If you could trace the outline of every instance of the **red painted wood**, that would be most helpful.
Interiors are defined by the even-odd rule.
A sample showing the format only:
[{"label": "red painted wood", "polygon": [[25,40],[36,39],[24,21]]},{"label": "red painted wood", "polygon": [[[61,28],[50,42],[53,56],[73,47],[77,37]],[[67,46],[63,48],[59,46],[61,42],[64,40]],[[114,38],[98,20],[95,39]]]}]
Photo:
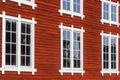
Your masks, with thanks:
[{"label": "red painted wood", "polygon": [[[85,17],[83,20],[79,17],[70,18],[72,16],[65,14],[62,15],[64,16],[60,16],[60,14],[58,11],[60,8],[60,0],[36,0],[37,7],[36,7],[34,11],[30,6],[24,5],[18,6],[18,3],[17,3],[7,0],[4,4],[1,0],[0,3],[0,13],[1,15],[2,11],[6,11],[6,14],[9,15],[14,16],[18,16],[18,14],[21,14],[21,18],[22,17],[30,19],[34,16],[37,23],[35,27],[35,67],[37,71],[33,77],[31,73],[27,73],[21,72],[20,76],[16,73],[18,72],[5,72],[5,74],[4,75],[0,73],[0,80],[120,80],[120,75],[112,74],[110,77],[109,74],[105,74],[103,77],[100,72],[101,70],[101,38],[100,34],[102,30],[106,33],[112,32],[110,33],[115,34],[119,33],[120,36],[120,28],[114,25],[110,26],[109,24],[104,24],[103,26],[101,22],[100,23],[101,15],[101,1],[99,0],[84,0],[84,13]],[[74,74],[73,76],[70,74],[65,74],[61,76],[59,72],[60,66],[60,30],[57,26],[61,24],[59,23],[63,23],[64,25],[69,26],[74,25],[74,27],[79,28],[83,27],[85,29],[84,38],[84,68],[85,72],[84,76],[81,76],[81,74]],[[2,45],[1,43],[0,46],[0,67],[2,64],[1,65],[2,54]],[[2,24],[0,24],[0,42],[2,43]],[[0,18],[0,23],[2,23],[2,18]],[[120,3],[120,0],[112,0],[115,1],[119,1]],[[119,47],[120,45],[120,38],[119,40]],[[119,17],[119,22],[120,20],[120,15]],[[120,62],[120,57],[119,59],[119,64]],[[120,51],[119,50],[119,53],[120,55]],[[119,69],[120,71],[120,66]],[[119,49],[120,50],[120,46]]]}]

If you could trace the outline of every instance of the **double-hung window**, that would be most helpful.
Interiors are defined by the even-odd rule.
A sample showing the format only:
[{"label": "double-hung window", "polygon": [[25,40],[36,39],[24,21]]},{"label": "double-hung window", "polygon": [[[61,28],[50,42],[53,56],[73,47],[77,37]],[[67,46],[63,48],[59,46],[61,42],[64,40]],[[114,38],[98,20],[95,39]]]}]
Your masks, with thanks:
[{"label": "double-hung window", "polygon": [[71,27],[63,26],[61,22],[61,25],[59,27],[61,30],[61,69],[58,71],[62,74],[61,75],[64,73],[71,73],[73,75],[75,73],[81,73],[83,75],[84,72],[83,67],[83,32],[84,32],[83,28],[81,29],[73,28],[73,26]]},{"label": "double-hung window", "polygon": [[59,11],[62,16],[63,13],[71,15],[71,17],[76,16],[78,16],[82,18],[83,19],[84,18],[83,11],[83,0],[61,0],[61,4],[60,2],[61,6],[60,4],[60,10]]},{"label": "double-hung window", "polygon": [[[35,4],[35,0],[11,0],[9,1],[18,2],[18,5],[21,6],[21,4],[26,4],[24,5],[32,6],[32,9],[36,9],[34,8],[38,6]],[[7,0],[2,0],[4,2]]]},{"label": "double-hung window", "polygon": [[102,2],[102,19],[101,20],[102,24],[105,23],[109,23],[110,25],[113,24],[119,26],[119,17],[118,19],[119,15],[118,16],[119,12],[119,3],[117,3],[105,0],[101,0]]},{"label": "double-hung window", "polygon": [[119,74],[117,73],[119,73],[118,68],[118,38],[120,37],[117,35],[119,34],[115,35],[110,34],[112,33],[108,34],[102,32],[101,34],[102,38],[102,72],[101,70],[102,75],[105,73],[109,73],[111,75],[113,73]]},{"label": "double-hung window", "polygon": [[5,15],[5,12],[2,12],[4,13],[0,15],[1,18],[2,16],[2,68],[0,68],[0,69],[4,75],[5,71],[17,71],[19,75],[21,71],[22,72],[32,72],[33,75],[36,71],[36,69],[34,69],[34,26],[36,22],[35,23],[34,18],[31,20],[26,19],[22,18],[21,18],[20,14],[18,17],[14,17]]}]

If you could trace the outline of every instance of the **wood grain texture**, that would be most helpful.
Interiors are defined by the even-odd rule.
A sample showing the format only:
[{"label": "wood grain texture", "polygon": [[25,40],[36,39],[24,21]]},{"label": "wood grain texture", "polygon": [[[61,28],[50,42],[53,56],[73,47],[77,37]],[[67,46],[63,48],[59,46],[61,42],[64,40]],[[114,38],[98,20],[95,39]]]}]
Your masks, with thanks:
[{"label": "wood grain texture", "polygon": [[[101,38],[100,34],[102,30],[106,33],[112,32],[110,33],[115,34],[119,33],[120,36],[120,27],[118,27],[114,25],[110,26],[109,24],[103,24],[100,22],[101,16],[101,1],[99,0],[84,0],[84,13],[85,17],[83,20],[79,17],[74,16],[72,19],[70,15],[65,14],[64,13],[62,17],[58,11],[60,8],[60,0],[37,0],[34,2],[38,5],[37,6],[34,11],[30,6],[24,5],[18,6],[18,3],[17,3],[7,0],[4,4],[1,0],[0,3],[0,13],[1,15],[2,11],[6,11],[6,14],[9,15],[14,16],[18,16],[18,14],[21,14],[21,17],[29,19],[31,19],[33,16],[37,22],[35,26],[35,67],[37,71],[33,77],[31,73],[27,73],[21,72],[20,76],[16,73],[18,72],[6,72],[3,76],[0,71],[0,80],[120,80],[120,74],[117,76],[116,74],[112,74],[110,77],[109,74],[105,74],[103,77],[100,72],[101,70]],[[85,31],[84,36],[84,68],[85,72],[84,76],[81,76],[81,74],[73,74],[75,75],[68,74],[60,75],[59,71],[60,67],[60,30],[58,26],[60,23],[64,23],[62,24],[68,26],[74,25],[74,27],[79,28],[83,27]],[[1,43],[0,46],[0,66],[2,65],[1,61],[2,57],[2,45]],[[0,24],[0,42],[2,43],[2,24]],[[0,18],[0,23],[2,23],[2,18]],[[120,62],[120,55],[119,55],[119,64]],[[112,0],[115,1],[119,1],[120,3],[120,0]],[[120,47],[120,38],[119,40],[119,45]],[[119,71],[120,69],[120,64],[119,65]],[[119,17],[119,22],[120,20],[120,15]],[[120,48],[119,46],[119,51],[120,49]]]}]

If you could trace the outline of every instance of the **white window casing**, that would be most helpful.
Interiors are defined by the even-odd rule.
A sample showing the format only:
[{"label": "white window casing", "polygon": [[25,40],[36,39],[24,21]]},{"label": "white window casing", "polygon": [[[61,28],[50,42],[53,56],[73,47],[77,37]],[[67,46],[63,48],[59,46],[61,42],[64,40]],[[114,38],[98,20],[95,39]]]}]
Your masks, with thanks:
[{"label": "white window casing", "polygon": [[[75,28],[74,29],[73,25],[70,27],[64,26],[62,22],[59,26],[61,34],[60,33],[61,39],[61,43],[60,41],[61,46],[61,50],[60,54],[61,58],[61,69],[59,71],[62,76],[64,72],[65,73],[71,73],[71,75],[74,75],[75,73],[79,73],[83,75],[85,72],[83,69],[83,32],[85,32],[85,29],[84,31],[83,26],[81,29]],[[70,33],[70,38],[71,36],[70,40],[71,44],[70,43],[71,48],[70,49],[70,55],[71,53],[70,57],[71,56],[70,60],[71,62],[70,66],[72,67],[69,68],[63,67],[63,30],[66,30],[64,29],[72,31]],[[73,36],[74,38],[73,32],[76,31],[77,31],[81,33],[80,36],[81,41],[80,45],[81,49],[80,52],[81,50],[80,55],[80,64],[81,64],[80,68],[74,68],[73,66],[74,64],[73,59],[74,61],[73,56]]]},{"label": "white window casing", "polygon": [[[38,6],[35,4],[35,0],[28,1],[26,0],[27,1],[23,0],[11,0],[9,1],[17,2],[19,7],[20,6],[22,5],[20,4],[26,4],[24,5],[32,6],[32,9],[36,9],[34,8]],[[4,2],[6,2],[6,0],[1,0]]]},{"label": "white window casing", "polygon": [[60,9],[58,11],[62,17],[63,13],[66,14],[72,15],[70,16],[73,18],[75,16],[81,17],[82,20],[85,16],[83,14],[83,0],[80,0],[80,13],[76,12],[73,11],[73,0],[70,0],[70,11],[68,10],[64,10],[63,7],[63,0],[60,0]]},{"label": "white window casing", "polygon": [[[118,28],[120,24],[119,23],[119,5],[120,7],[118,0],[117,3],[110,1],[112,0],[109,1],[105,0],[101,0],[102,6],[101,10],[102,12],[101,13],[102,19],[100,20],[102,24],[107,23],[109,23],[111,27],[112,23],[113,25],[117,25]],[[109,16],[108,14],[109,18],[108,20],[104,19],[103,15],[104,17],[104,5],[103,7],[104,3],[108,3],[109,5],[108,10],[109,8]],[[116,7],[116,21],[112,21],[111,16],[111,5],[115,5]]]},{"label": "white window casing", "polygon": [[[34,60],[35,62],[34,57],[35,59],[34,44],[35,44],[34,41],[35,35],[34,37],[35,24],[37,24],[37,23],[33,17],[32,20],[21,18],[21,15],[18,15],[18,17],[9,16],[5,14],[5,11],[3,11],[1,15],[0,13],[0,17],[2,17],[2,68],[1,66],[0,71],[2,71],[2,74],[5,74],[5,71],[17,71],[19,75],[21,71],[22,72],[32,72],[32,75],[36,74],[34,73],[37,72],[37,69],[35,69],[35,66],[34,63],[35,65]],[[17,21],[17,25],[16,34],[17,35],[16,38],[16,45],[17,49],[16,47],[17,51],[16,53],[17,55],[16,60],[17,64],[18,65],[14,67],[12,66],[6,66],[5,63],[5,49],[6,51],[5,46],[5,41],[6,43],[5,39],[6,35],[6,30],[5,32],[6,28],[6,25],[5,27],[6,21],[6,19],[10,19],[15,20]],[[21,24],[22,20],[24,22],[31,23],[32,24],[30,30],[31,28],[31,49],[30,47],[31,53],[30,52],[31,58],[30,56],[31,60],[30,58],[30,64],[32,65],[28,66],[24,66],[24,67],[20,65],[21,58],[20,57],[21,53],[20,55],[21,49]]]},{"label": "white window casing", "polygon": [[[102,56],[101,55],[102,63],[102,68],[101,73],[102,75],[106,74],[110,74],[110,77],[112,73],[113,75],[113,73],[118,75],[119,74],[118,67],[118,60],[119,62],[118,58],[119,54],[118,56],[119,51],[118,53],[118,46],[119,48],[118,43],[119,45],[118,40],[119,36],[117,32],[117,35],[111,34],[111,32],[108,34],[103,32],[103,31],[100,33],[101,37],[101,42]],[[103,61],[104,57],[103,52],[104,54],[103,47],[103,39],[104,37],[108,37],[109,42],[108,45],[109,46],[108,49],[108,55],[109,59],[108,57],[109,64],[107,69],[104,69],[104,64],[103,66],[104,62],[104,59]],[[114,38],[116,39],[116,68],[115,69],[111,69],[111,53],[112,55],[111,50],[111,39]]]}]

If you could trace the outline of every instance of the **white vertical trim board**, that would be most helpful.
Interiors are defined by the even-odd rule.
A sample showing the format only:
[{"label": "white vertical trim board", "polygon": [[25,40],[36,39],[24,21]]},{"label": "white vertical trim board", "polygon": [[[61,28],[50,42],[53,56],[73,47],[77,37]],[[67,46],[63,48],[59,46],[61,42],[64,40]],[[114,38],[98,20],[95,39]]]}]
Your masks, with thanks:
[{"label": "white vertical trim board", "polygon": [[63,7],[63,0],[60,0],[60,10],[59,8],[58,13],[59,11],[61,16],[64,14],[62,13],[71,15],[72,18],[75,16],[81,17],[82,20],[85,16],[83,14],[83,0],[80,0],[80,13],[76,12],[73,11],[74,7],[73,9],[73,0],[70,0],[70,10],[64,10]]},{"label": "white vertical trim board", "polygon": [[[72,27],[64,26],[62,22],[59,26],[60,30],[60,35],[61,39],[60,37],[61,42],[60,40],[61,48],[61,53],[60,51],[61,61],[60,59],[61,63],[60,61],[61,65],[61,69],[59,71],[62,76],[64,72],[65,73],[71,73],[71,75],[74,75],[76,73],[80,73],[82,76],[85,72],[83,68],[83,34],[85,31],[83,28],[83,27],[80,29],[76,28],[75,29],[73,25],[70,26]],[[70,32],[70,64],[71,62],[69,69],[68,67],[64,67],[63,64],[63,30],[69,30]],[[80,48],[81,46],[80,51],[80,57],[81,55],[80,60],[80,68],[74,68],[74,61],[73,63],[74,58],[73,55],[74,57],[74,52],[73,48],[74,42],[74,38],[72,37],[74,37],[73,33],[75,32],[80,32]]]},{"label": "white vertical trim board", "polygon": [[[32,9],[36,9],[34,8],[37,7],[37,4],[35,4],[35,0],[28,1],[26,0],[27,1],[23,0],[11,0],[9,1],[17,2],[19,7],[20,6],[22,5],[20,4],[26,4],[24,5],[32,6]],[[2,0],[2,2],[6,2],[6,0]]]},{"label": "white vertical trim board", "polygon": [[[34,57],[35,57],[34,46],[35,43],[34,38],[35,38],[34,34],[35,34],[34,32],[35,28],[35,24],[37,24],[37,23],[33,17],[31,20],[27,19],[21,18],[21,15],[18,15],[18,17],[15,17],[6,15],[4,11],[3,11],[1,15],[0,13],[0,17],[2,18],[2,67],[0,68],[0,72],[1,70],[3,75],[6,71],[14,71],[18,72],[18,74],[19,76],[21,72],[32,72],[32,75],[34,75],[37,70],[36,68],[35,70],[35,64],[34,66],[35,62]],[[16,62],[17,62],[16,66],[9,65],[5,65],[5,53],[6,55],[5,50],[6,50],[5,47],[5,42],[6,32],[6,28],[5,30],[6,26],[5,27],[6,23],[6,19],[16,20],[17,21],[16,34],[16,51],[17,49],[16,54]],[[21,22],[31,23],[29,24],[31,24],[30,28],[31,26],[31,44],[30,44],[31,46],[30,53],[31,51],[30,56],[30,66],[21,66],[21,57],[20,59],[21,55],[21,51],[20,53],[21,49]]]},{"label": "white vertical trim board", "polygon": [[[106,23],[110,24],[111,27],[112,24],[117,26],[118,28],[120,24],[119,23],[119,5],[120,7],[118,0],[117,3],[110,1],[112,0],[109,1],[105,0],[101,0],[102,7],[100,8],[102,9],[101,12],[102,10],[101,15],[102,15],[101,18],[102,18],[101,21],[102,24]],[[106,19],[104,19],[104,5],[103,7],[104,3],[108,3],[109,5],[108,9],[109,7],[109,16],[108,14],[109,18],[108,20]],[[116,21],[112,21],[111,16],[111,8],[112,6],[110,5],[115,5],[116,7]]]},{"label": "white vertical trim board", "polygon": [[[101,45],[102,52],[101,56],[102,54],[102,58],[100,59],[102,59],[102,63],[100,64],[102,64],[102,68],[101,73],[102,75],[106,74],[110,74],[110,77],[113,73],[118,75],[119,74],[118,65],[119,60],[118,59],[118,52],[119,54],[118,49],[119,45],[118,47],[118,41],[119,37],[118,33],[115,35],[110,32],[109,34],[103,32],[103,31],[100,33],[101,37],[101,43],[102,47]],[[109,60],[108,64],[109,63],[107,70],[105,67],[104,69],[104,59],[103,61],[104,57],[104,54],[103,56],[104,52],[103,49],[104,45],[103,47],[104,43],[103,45],[104,39],[102,38],[107,37],[108,37],[108,43],[109,41],[108,46],[108,57],[109,55],[108,62]],[[112,38],[116,39],[116,68],[114,69],[112,69],[112,65],[111,62],[112,62],[111,59],[112,61],[111,56],[112,52],[111,51],[111,39],[114,39]]]}]

